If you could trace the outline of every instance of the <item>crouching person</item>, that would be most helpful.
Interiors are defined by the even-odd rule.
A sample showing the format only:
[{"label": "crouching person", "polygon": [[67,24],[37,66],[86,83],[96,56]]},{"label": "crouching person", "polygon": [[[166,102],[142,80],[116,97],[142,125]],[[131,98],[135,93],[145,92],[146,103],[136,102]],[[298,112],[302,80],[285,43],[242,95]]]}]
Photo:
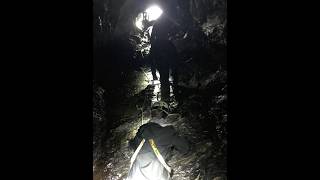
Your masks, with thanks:
[{"label": "crouching person", "polygon": [[176,149],[183,154],[188,154],[189,146],[187,142],[184,138],[178,136],[173,126],[166,124],[163,111],[157,109],[152,111],[152,118],[149,123],[142,125],[139,129],[134,139],[130,140],[129,146],[136,151],[131,160],[131,165],[130,170],[128,176],[126,180],[169,180],[171,176],[172,172],[171,168],[166,164],[167,159],[170,155],[172,148]]}]

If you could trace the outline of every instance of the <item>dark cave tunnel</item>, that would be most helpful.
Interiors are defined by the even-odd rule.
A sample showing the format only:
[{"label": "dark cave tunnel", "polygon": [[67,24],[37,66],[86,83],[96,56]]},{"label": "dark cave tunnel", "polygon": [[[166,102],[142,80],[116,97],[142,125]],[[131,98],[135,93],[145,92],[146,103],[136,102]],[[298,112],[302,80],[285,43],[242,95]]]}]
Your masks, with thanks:
[{"label": "dark cave tunnel", "polygon": [[[129,143],[135,136],[141,126],[149,122],[154,108],[165,112],[165,121],[176,130],[178,135],[185,138],[189,145],[189,152],[183,156],[174,149],[170,152],[170,157],[165,160],[172,169],[171,180],[221,180],[227,179],[227,58],[227,0],[93,0],[94,59],[93,100],[93,180],[126,179],[130,169],[130,159],[136,151],[129,148]],[[151,53],[156,46],[153,40],[157,31],[153,31],[162,17],[168,17],[174,30],[170,31],[160,26],[160,30],[166,33],[176,52],[174,68],[166,68],[172,73],[165,81],[160,65],[155,65],[157,80],[152,75],[153,60],[163,55],[164,59],[170,59],[165,56],[170,50],[166,44],[158,43],[160,53]],[[156,11],[147,9],[156,6],[161,9],[162,13],[158,19],[152,13]],[[168,92],[164,91],[167,82]],[[165,92],[169,94],[165,100]],[[178,76],[172,75],[174,71]]]}]

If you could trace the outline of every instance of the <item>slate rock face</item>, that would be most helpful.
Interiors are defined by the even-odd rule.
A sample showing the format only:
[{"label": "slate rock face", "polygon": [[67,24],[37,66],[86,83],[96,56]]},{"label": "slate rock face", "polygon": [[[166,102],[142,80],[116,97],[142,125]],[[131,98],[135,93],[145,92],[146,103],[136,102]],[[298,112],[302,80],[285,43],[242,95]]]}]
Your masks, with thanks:
[{"label": "slate rock face", "polygon": [[93,85],[93,149],[95,150],[96,148],[99,144],[99,139],[101,139],[101,128],[106,121],[104,109],[105,107],[105,103],[103,97],[105,90],[99,86],[94,82]]}]

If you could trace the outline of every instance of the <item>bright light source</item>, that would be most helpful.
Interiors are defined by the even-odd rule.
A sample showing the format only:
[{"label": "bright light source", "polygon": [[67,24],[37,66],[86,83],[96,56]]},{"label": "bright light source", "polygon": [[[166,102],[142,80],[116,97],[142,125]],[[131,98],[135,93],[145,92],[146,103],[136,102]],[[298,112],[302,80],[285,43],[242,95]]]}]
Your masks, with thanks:
[{"label": "bright light source", "polygon": [[[154,5],[150,7],[145,10],[146,14],[148,20],[151,21],[155,20],[159,18],[163,12],[157,5]],[[142,30],[143,26],[142,22],[143,20],[143,13],[141,13],[137,16],[136,21],[136,23],[135,23],[138,28]]]},{"label": "bright light source", "polygon": [[155,20],[160,17],[163,11],[157,6],[155,5],[153,6],[152,6],[148,8],[147,8],[146,12],[149,18],[149,21]]}]

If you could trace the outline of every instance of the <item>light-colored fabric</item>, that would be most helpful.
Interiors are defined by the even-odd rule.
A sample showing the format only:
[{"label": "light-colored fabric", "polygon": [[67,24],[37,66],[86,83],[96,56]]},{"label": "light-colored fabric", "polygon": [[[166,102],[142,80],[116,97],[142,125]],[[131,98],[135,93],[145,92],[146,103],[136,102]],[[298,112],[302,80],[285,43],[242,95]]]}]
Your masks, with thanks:
[{"label": "light-colored fabric", "polygon": [[136,159],[136,160],[133,165],[130,172],[129,171],[128,178],[125,180],[169,180],[170,176],[168,172],[164,168],[162,164],[157,160],[153,152],[149,152],[151,153],[139,154]]},{"label": "light-colored fabric", "polygon": [[[157,123],[153,123],[149,122],[149,123],[142,125],[139,129],[134,139],[130,140],[132,147],[137,148],[143,139],[147,140],[152,139],[155,141],[157,148],[164,159],[170,158],[172,147],[174,147],[184,155],[189,149],[188,144],[184,139],[179,137],[175,131],[173,126],[169,126],[163,127]],[[136,159],[133,164],[131,169],[128,174],[127,180],[169,180],[170,178],[169,172],[167,171],[158,159],[153,150],[150,143],[144,143],[143,147],[141,148]]]},{"label": "light-colored fabric", "polygon": [[157,157],[159,161],[169,173],[169,174],[171,173],[171,169],[167,164],[159,151],[153,139],[149,139],[149,142],[153,150],[153,151]]},{"label": "light-colored fabric", "polygon": [[139,152],[144,144],[145,140],[144,138],[140,143],[138,147],[134,153],[131,159],[130,160],[130,170],[132,168],[132,164],[133,164]]},{"label": "light-colored fabric", "polygon": [[136,150],[132,158],[131,157],[131,162],[129,174],[126,180],[169,180],[170,178],[171,169],[166,163],[164,159],[160,153],[153,139],[148,139],[149,143],[153,150],[153,152],[144,153],[142,154],[138,154],[142,146],[144,145],[145,139],[143,139],[140,143],[139,147]]}]

